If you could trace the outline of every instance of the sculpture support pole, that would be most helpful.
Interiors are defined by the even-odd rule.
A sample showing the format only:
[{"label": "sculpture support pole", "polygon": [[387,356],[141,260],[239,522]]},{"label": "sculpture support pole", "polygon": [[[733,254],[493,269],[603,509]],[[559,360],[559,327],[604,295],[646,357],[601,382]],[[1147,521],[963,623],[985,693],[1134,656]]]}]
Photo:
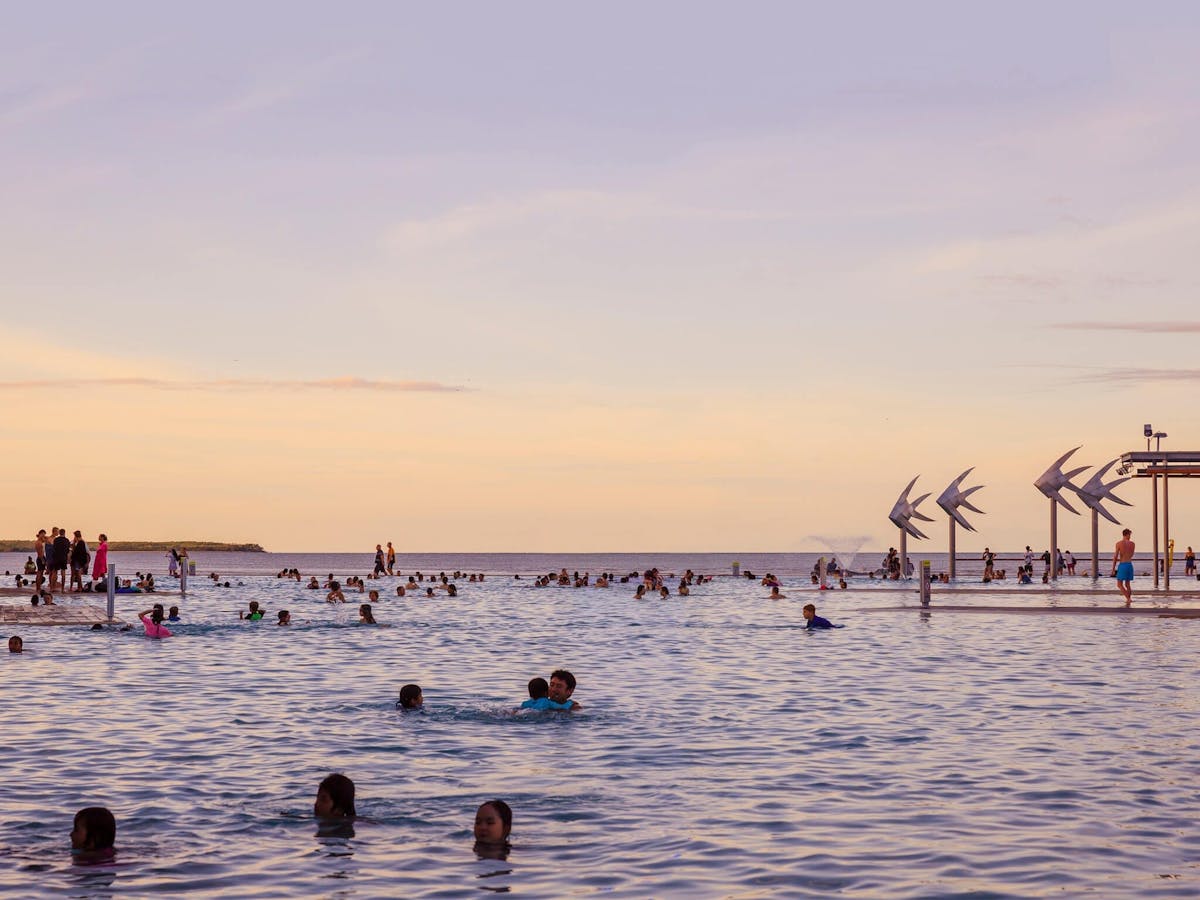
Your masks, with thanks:
[{"label": "sculpture support pole", "polygon": [[952,516],[949,520],[949,578],[953,581],[956,577],[956,523]]},{"label": "sculpture support pole", "polygon": [[1093,581],[1097,580],[1099,576],[1098,527],[1098,513],[1094,508],[1091,512],[1091,564]]},{"label": "sculpture support pole", "polygon": [[1169,479],[1166,468],[1166,460],[1162,463],[1164,468],[1163,481],[1163,531],[1164,553],[1164,589],[1169,590],[1170,586],[1170,568],[1167,557],[1170,553],[1169,506],[1169,497],[1168,493]]},{"label": "sculpture support pole", "polygon": [[1158,510],[1158,493],[1157,474],[1152,474],[1151,478],[1152,488],[1152,510],[1153,532],[1153,583],[1155,588],[1159,588],[1159,533]]},{"label": "sculpture support pole", "polygon": [[1057,502],[1051,498],[1050,531],[1050,578],[1053,582],[1057,580]]},{"label": "sculpture support pole", "polygon": [[900,576],[901,580],[907,580],[907,532],[901,529],[900,542]]}]

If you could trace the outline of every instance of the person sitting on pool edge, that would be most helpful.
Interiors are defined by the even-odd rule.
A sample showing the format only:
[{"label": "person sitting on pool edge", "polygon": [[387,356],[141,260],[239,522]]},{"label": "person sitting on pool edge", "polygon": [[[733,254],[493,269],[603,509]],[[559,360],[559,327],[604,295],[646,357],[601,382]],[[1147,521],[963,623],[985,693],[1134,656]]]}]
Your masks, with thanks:
[{"label": "person sitting on pool edge", "polygon": [[552,702],[565,705],[565,708],[574,711],[582,708],[581,704],[570,699],[576,686],[576,678],[570,671],[563,669],[553,671],[549,681],[549,698]]},{"label": "person sitting on pool edge", "polygon": [[115,853],[114,847],[116,826],[113,814],[106,807],[89,807],[80,810],[76,813],[70,837],[73,854],[83,861],[99,861],[111,858]]},{"label": "person sitting on pool edge", "polygon": [[806,604],[802,610],[802,614],[807,621],[806,630],[825,629],[830,629],[836,627],[828,620],[817,615],[815,605],[811,604]]},{"label": "person sitting on pool edge", "polygon": [[356,818],[355,797],[355,787],[353,781],[343,774],[333,772],[320,782],[313,809],[315,818]]}]

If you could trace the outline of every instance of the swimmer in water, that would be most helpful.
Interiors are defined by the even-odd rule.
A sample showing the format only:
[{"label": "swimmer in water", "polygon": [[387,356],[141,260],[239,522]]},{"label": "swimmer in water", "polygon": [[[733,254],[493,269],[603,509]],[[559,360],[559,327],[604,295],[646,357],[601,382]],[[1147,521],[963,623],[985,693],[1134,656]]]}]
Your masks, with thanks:
[{"label": "swimmer in water", "polygon": [[278,619],[277,624],[279,626],[286,626],[291,624],[291,614],[287,609],[278,611],[277,615]]},{"label": "swimmer in water", "polygon": [[24,653],[23,640],[19,635],[13,635],[8,640],[8,648],[10,653]]},{"label": "swimmer in water", "polygon": [[482,848],[492,849],[507,845],[512,825],[512,810],[506,802],[496,799],[481,804],[477,811],[473,829],[477,849]]},{"label": "swimmer in water", "polygon": [[781,594],[779,586],[775,585],[776,586],[772,586],[771,593],[769,599],[777,600],[778,599],[785,599],[787,595]]},{"label": "swimmer in water", "polygon": [[317,576],[312,576],[307,586],[308,589],[313,590],[319,590],[320,586],[316,577]]},{"label": "swimmer in water", "polygon": [[807,622],[806,626],[806,630],[829,629],[836,627],[828,620],[817,615],[815,605],[811,604],[806,604],[803,608],[802,613]]},{"label": "swimmer in water", "polygon": [[536,677],[529,681],[528,686],[529,699],[521,703],[519,709],[542,710],[569,710],[572,702],[561,703],[549,700],[549,684],[544,678]]},{"label": "swimmer in water", "polygon": [[144,626],[146,636],[153,638],[164,638],[172,636],[170,631],[162,624],[164,620],[163,604],[155,604],[152,608],[139,613],[138,617]]},{"label": "swimmer in water", "polygon": [[355,786],[351,779],[341,773],[332,773],[320,783],[313,808],[315,818],[356,818],[355,797]]},{"label": "swimmer in water", "polygon": [[360,623],[374,625],[378,624],[373,615],[373,612],[371,604],[365,603],[360,605],[359,611],[360,615]]},{"label": "swimmer in water", "polygon": [[167,621],[172,622],[177,622],[181,621],[179,614],[179,607],[174,605],[169,608]]},{"label": "swimmer in water", "polygon": [[371,603],[377,603],[379,600],[379,590],[372,589],[368,594],[368,598]]},{"label": "swimmer in water", "polygon": [[82,861],[92,862],[111,858],[115,853],[114,848],[116,827],[114,815],[105,807],[89,807],[80,810],[76,813],[70,837],[73,854]]},{"label": "swimmer in water", "polygon": [[264,613],[257,601],[250,601],[248,605],[248,612],[243,611],[239,611],[239,620],[260,621],[263,617]]},{"label": "swimmer in water", "polygon": [[329,583],[331,588],[327,595],[326,600],[329,603],[346,602],[344,594],[338,581],[334,580]]},{"label": "swimmer in water", "polygon": [[405,710],[413,710],[423,708],[423,692],[419,685],[410,683],[405,685],[400,689],[399,696],[397,703],[397,708]]}]

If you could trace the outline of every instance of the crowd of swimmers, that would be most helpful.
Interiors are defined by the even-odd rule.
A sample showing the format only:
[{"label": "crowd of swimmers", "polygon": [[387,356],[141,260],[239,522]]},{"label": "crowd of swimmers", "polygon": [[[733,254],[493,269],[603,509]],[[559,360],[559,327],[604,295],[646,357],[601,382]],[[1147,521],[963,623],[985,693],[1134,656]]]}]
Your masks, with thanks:
[{"label": "crowd of swimmers", "polygon": [[[81,809],[74,816],[70,839],[72,854],[75,862],[85,865],[105,864],[114,860],[116,855],[116,817],[107,807],[92,806]],[[505,859],[511,848],[509,841],[512,829],[513,814],[508,802],[491,798],[478,806],[473,822],[474,850],[482,858]],[[336,826],[331,833],[337,833],[337,826],[348,825],[358,818],[355,783],[343,773],[331,773],[319,783],[313,805],[313,816],[321,826]]]}]

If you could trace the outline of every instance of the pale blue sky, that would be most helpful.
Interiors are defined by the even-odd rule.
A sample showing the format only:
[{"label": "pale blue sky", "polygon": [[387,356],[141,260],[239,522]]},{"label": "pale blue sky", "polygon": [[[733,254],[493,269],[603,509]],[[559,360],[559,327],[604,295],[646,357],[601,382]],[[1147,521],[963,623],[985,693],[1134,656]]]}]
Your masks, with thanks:
[{"label": "pale blue sky", "polygon": [[[695,472],[654,498],[666,510],[722,478],[730,492],[697,507],[729,531],[661,520],[650,534],[677,529],[662,545],[791,548],[797,510],[816,506],[845,532],[889,535],[884,517],[897,491],[919,470],[945,481],[972,463],[1020,499],[996,516],[1016,544],[1039,501],[1027,483],[1066,447],[1088,442],[1097,463],[1137,444],[1143,419],[1161,422],[1184,447],[1198,443],[1187,411],[1194,386],[1195,248],[1200,242],[1199,10],[1190,4],[604,4],[209,4],[202,7],[123,3],[15,6],[0,36],[1,339],[19,351],[0,360],[0,382],[32,404],[50,388],[20,386],[49,379],[144,378],[226,398],[225,380],[255,382],[253,405],[300,417],[288,440],[309,441],[303,401],[326,379],[361,378],[386,385],[338,391],[345,441],[372,444],[398,438],[360,423],[387,409],[418,468],[453,455],[464,474],[497,467],[497,444],[516,453],[532,422],[598,436],[563,461],[588,473],[555,488],[597,497],[635,465],[656,486]],[[805,463],[836,445],[870,447],[877,470],[849,503]],[[150,416],[154,388],[74,384],[82,405]],[[498,546],[494,520],[474,532],[447,518],[425,549],[544,549]],[[555,532],[569,549],[613,549],[623,521],[617,509],[601,534]],[[541,443],[545,457],[513,486],[538,495],[540,473],[568,452]],[[741,439],[692,461],[688,441],[712,441],[711,429]],[[203,465],[178,423],[161,426],[181,458]],[[470,388],[465,394],[392,391],[391,382]],[[215,417],[223,448],[241,447],[245,431]],[[226,536],[235,527],[216,514],[193,527]],[[308,449],[314,470],[340,467],[340,457]],[[1150,332],[1072,326],[1166,322]],[[749,496],[731,484],[736,472],[762,479]],[[747,522],[731,506],[742,495],[763,519]],[[22,523],[39,509],[32,498],[17,507]],[[552,508],[534,504],[521,514],[540,521]],[[423,475],[445,497],[459,486]]]}]

